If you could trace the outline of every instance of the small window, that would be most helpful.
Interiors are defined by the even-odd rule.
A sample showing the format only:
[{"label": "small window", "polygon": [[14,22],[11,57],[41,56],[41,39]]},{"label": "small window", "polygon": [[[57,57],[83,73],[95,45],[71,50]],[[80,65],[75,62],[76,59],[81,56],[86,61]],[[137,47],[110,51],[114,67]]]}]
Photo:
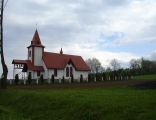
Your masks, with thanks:
[{"label": "small window", "polygon": [[40,71],[38,71],[37,74],[37,76],[40,76]]},{"label": "small window", "polygon": [[57,69],[54,69],[54,76],[57,76]]},{"label": "small window", "polygon": [[31,57],[31,51],[29,51],[29,57]]},{"label": "small window", "polygon": [[66,70],[66,77],[69,77],[69,67],[67,67]]},{"label": "small window", "polygon": [[74,68],[70,67],[70,77],[72,77],[73,73],[73,69]]}]

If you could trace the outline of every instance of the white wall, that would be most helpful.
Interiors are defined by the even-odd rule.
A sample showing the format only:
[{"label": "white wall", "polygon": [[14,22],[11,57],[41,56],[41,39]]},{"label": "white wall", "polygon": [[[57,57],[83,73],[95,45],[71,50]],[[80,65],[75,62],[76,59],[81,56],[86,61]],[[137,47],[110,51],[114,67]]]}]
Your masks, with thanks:
[{"label": "white wall", "polygon": [[80,80],[80,76],[82,75],[83,76],[83,80],[87,81],[88,79],[88,73],[90,72],[86,71],[75,71],[74,75],[74,79],[76,79]]},{"label": "white wall", "polygon": [[33,79],[37,79],[37,73],[33,71],[29,70],[27,72],[27,78],[29,74],[30,71],[31,73],[32,80]]},{"label": "white wall", "polygon": [[[80,81],[80,76],[83,75],[83,78],[86,82],[88,79],[88,73],[90,72],[86,71],[76,71],[73,65],[71,64],[67,64],[67,66],[66,65],[65,69],[61,70],[57,69],[57,76],[55,76],[55,79],[62,79],[63,75],[65,79],[71,79],[71,77],[66,77],[66,71],[66,67],[71,67],[73,68],[73,75],[74,79],[77,79],[75,80]],[[50,80],[52,75],[54,74],[54,69],[47,69],[45,64],[42,60],[42,65],[44,69],[44,73],[40,73],[43,74],[44,79],[49,79]],[[38,77],[37,76],[37,72],[29,71],[27,72],[32,72],[32,79],[37,79]],[[70,71],[69,72],[70,74]]]},{"label": "white wall", "polygon": [[[80,75],[82,74],[83,75],[83,79],[86,80],[88,80],[88,73],[90,72],[86,71],[77,71],[72,64],[67,64],[67,65],[64,70],[64,73],[65,79],[70,79],[70,77],[66,77],[66,67],[72,67],[73,69],[73,75],[74,79],[79,80],[80,80]],[[70,74],[70,71],[69,72]]]},{"label": "white wall", "polygon": [[[64,70],[61,70],[57,69],[57,76],[55,76],[55,79],[62,79],[62,78],[64,75]],[[54,69],[48,69],[48,73],[46,74],[48,74],[47,79],[51,79],[51,76],[54,75]]]},{"label": "white wall", "polygon": [[34,65],[37,66],[42,66],[42,47],[34,47]]},{"label": "white wall", "polygon": [[53,69],[49,69],[48,72],[48,77],[47,75],[48,78],[46,79],[51,79],[51,77],[54,73],[54,70]]}]

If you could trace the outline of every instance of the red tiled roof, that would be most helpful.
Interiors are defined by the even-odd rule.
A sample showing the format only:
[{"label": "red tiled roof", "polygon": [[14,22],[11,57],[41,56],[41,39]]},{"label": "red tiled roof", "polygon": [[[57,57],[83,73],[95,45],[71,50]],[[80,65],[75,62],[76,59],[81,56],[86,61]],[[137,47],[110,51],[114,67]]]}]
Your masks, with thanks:
[{"label": "red tiled roof", "polygon": [[43,67],[41,66],[34,66],[30,60],[14,60],[13,59],[12,64],[23,64],[27,66],[28,70],[37,71],[44,71]]},{"label": "red tiled roof", "polygon": [[59,69],[64,69],[67,64],[71,61],[73,64],[76,70],[81,71],[90,71],[90,69],[83,59],[82,58],[81,56],[68,55],[64,54],[52,53],[48,52],[44,52],[43,55],[43,60],[47,68],[52,69],[56,68]]},{"label": "red tiled roof", "polygon": [[36,71],[44,71],[43,67],[41,66],[34,66],[30,60],[27,60],[27,66],[29,70]]},{"label": "red tiled roof", "polygon": [[36,30],[32,40],[31,43],[31,44],[28,48],[32,46],[43,47],[44,47],[41,42],[39,35],[37,30]]}]

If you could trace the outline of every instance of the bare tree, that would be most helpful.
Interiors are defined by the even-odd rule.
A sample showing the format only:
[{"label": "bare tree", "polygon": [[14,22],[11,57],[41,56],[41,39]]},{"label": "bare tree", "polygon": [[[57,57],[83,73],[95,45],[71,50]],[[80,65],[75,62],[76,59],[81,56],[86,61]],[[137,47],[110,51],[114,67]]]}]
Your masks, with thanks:
[{"label": "bare tree", "polygon": [[3,14],[4,8],[6,5],[8,1],[9,0],[5,1],[7,2],[5,3],[4,4],[5,0],[1,0],[0,3],[1,1],[0,6],[0,13],[1,11],[0,16],[0,28],[1,26],[0,31],[0,33],[1,37],[0,35],[1,47],[0,45],[1,53],[1,59],[2,67],[3,71],[1,81],[0,80],[1,84],[1,88],[6,88],[7,86],[7,80],[8,70],[7,66],[5,62],[4,56],[3,45]]},{"label": "bare tree", "polygon": [[132,59],[130,62],[130,68],[132,69],[136,69],[141,68],[141,60],[139,59]]},{"label": "bare tree", "polygon": [[86,62],[91,69],[92,74],[93,73],[97,73],[103,70],[103,66],[102,68],[101,63],[97,58],[91,58],[93,59],[90,58],[86,60]]},{"label": "bare tree", "polygon": [[118,60],[114,59],[112,61],[111,59],[110,65],[113,71],[120,69],[120,62],[119,64]]}]

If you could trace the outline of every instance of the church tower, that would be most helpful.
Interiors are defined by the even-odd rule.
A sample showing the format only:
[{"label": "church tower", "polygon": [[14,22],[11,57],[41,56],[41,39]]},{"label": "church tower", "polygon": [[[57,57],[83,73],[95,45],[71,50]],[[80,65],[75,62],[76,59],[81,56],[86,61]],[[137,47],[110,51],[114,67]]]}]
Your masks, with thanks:
[{"label": "church tower", "polygon": [[28,49],[28,60],[30,60],[34,66],[42,66],[42,56],[44,51],[44,47],[41,42],[37,29],[36,29],[35,33],[31,42],[31,45],[27,47]]}]

